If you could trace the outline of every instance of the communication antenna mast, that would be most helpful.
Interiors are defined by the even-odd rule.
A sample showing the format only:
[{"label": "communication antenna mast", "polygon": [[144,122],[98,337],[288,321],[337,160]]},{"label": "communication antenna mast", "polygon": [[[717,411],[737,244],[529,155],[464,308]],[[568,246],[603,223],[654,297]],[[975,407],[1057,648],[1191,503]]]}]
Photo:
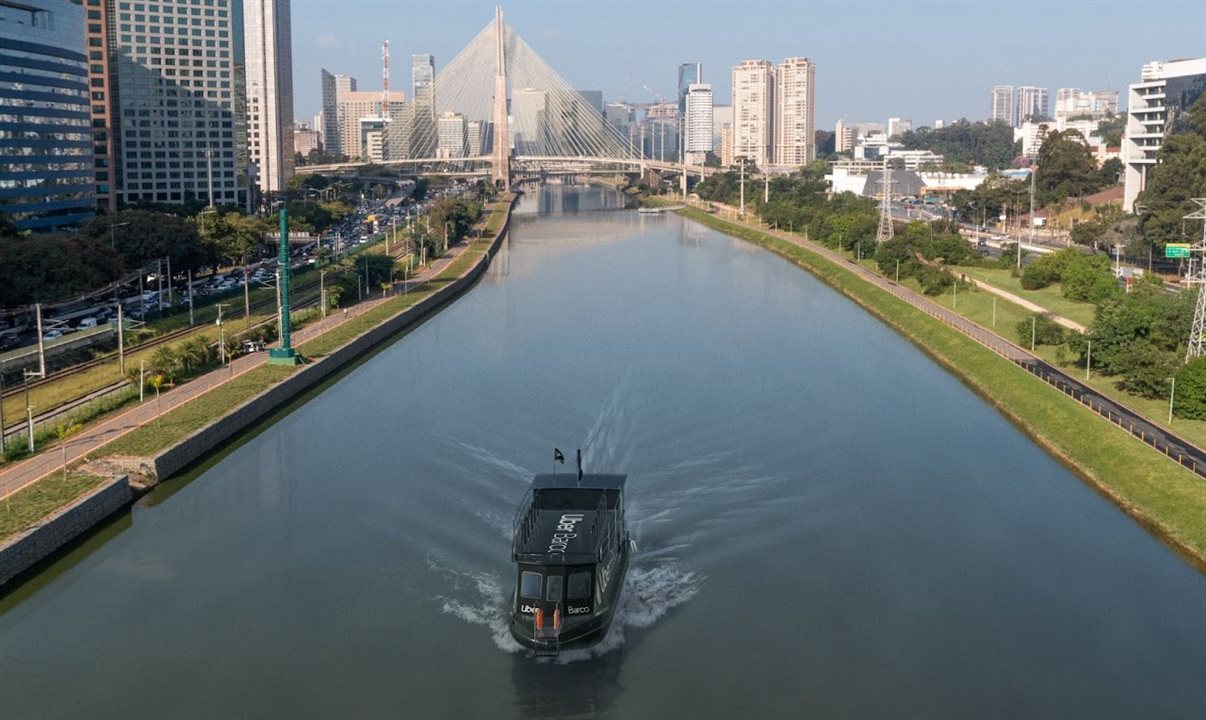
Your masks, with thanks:
[{"label": "communication antenna mast", "polygon": [[1206,198],[1192,198],[1198,209],[1185,216],[1186,220],[1203,220],[1202,237],[1191,246],[1190,272],[1186,280],[1188,284],[1197,286],[1199,290],[1186,356],[1186,362],[1201,356],[1206,352]]},{"label": "communication antenna mast", "polygon": [[881,208],[879,224],[876,237],[876,242],[881,243],[892,239],[894,234],[891,213],[891,189],[892,181],[886,155],[883,160],[881,184]]},{"label": "communication antenna mast", "polygon": [[382,80],[383,87],[381,117],[388,121],[390,117],[389,78],[389,42],[387,38],[384,42],[382,52],[383,75]]}]

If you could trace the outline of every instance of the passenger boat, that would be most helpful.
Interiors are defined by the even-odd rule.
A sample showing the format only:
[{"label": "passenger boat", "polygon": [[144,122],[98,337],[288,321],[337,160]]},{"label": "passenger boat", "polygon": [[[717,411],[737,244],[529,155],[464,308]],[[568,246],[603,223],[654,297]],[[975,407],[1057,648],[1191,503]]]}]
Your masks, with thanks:
[{"label": "passenger boat", "polygon": [[626,475],[582,473],[580,450],[577,473],[537,474],[515,517],[512,556],[517,568],[510,629],[515,640],[539,656],[556,656],[561,650],[588,647],[605,638],[617,607],[633,547],[625,522],[623,497]]}]

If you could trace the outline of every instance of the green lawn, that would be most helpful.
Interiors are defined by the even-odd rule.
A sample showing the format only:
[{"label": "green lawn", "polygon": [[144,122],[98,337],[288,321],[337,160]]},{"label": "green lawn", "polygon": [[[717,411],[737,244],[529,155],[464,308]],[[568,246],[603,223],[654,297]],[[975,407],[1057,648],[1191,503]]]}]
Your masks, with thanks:
[{"label": "green lawn", "polygon": [[0,542],[27,529],[39,520],[100,485],[103,481],[101,477],[70,470],[65,478],[62,473],[56,473],[19,491],[0,503]]},{"label": "green lawn", "polygon": [[1036,304],[1050,312],[1070,319],[1088,327],[1093,322],[1096,307],[1090,303],[1075,301],[1063,297],[1060,285],[1057,283],[1039,290],[1026,290],[1021,287],[1020,279],[1013,277],[1008,269],[978,267],[953,267],[954,272],[966,274],[970,279],[981,280]]},{"label": "green lawn", "polygon": [[[296,366],[276,365],[262,365],[221,385],[102,447],[95,455],[115,455],[151,456],[227,413],[233,408],[287,377],[296,370]],[[146,401],[153,404],[156,400],[152,398]]]},{"label": "green lawn", "polygon": [[[1123,508],[1185,549],[1200,567],[1206,559],[1206,482],[1126,433],[1114,427],[1088,409],[960,333],[858,277],[819,254],[744,227],[734,225],[690,208],[682,213],[706,225],[752,241],[793,260],[885,320],[958,375],[1020,427],[1111,497]],[[968,299],[966,309],[983,312],[981,299]]]}]

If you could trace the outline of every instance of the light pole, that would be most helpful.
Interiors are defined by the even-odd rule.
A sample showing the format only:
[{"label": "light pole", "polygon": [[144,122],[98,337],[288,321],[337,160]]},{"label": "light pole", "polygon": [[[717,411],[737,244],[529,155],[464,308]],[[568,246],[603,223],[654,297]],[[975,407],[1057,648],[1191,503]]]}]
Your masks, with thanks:
[{"label": "light pole", "polygon": [[1086,381],[1090,379],[1091,357],[1091,339],[1087,341],[1086,368],[1085,377]]},{"label": "light pole", "polygon": [[1168,424],[1171,425],[1173,418],[1173,412],[1175,392],[1175,376],[1168,379],[1171,385],[1170,390],[1169,412],[1168,417]]},{"label": "light pole", "polygon": [[219,328],[219,343],[220,363],[224,368],[226,365],[226,356],[224,338],[224,330],[222,313],[224,308],[230,305],[227,303],[217,303],[217,318],[216,323]]},{"label": "light pole", "polygon": [[124,222],[120,223],[110,223],[111,249],[115,250],[115,227],[121,227],[128,226],[132,223],[128,222]]}]

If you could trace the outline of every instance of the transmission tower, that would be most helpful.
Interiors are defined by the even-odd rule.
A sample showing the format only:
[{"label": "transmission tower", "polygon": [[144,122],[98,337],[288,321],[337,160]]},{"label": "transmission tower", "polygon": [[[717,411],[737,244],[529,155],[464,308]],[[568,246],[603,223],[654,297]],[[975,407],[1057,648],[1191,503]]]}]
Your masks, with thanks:
[{"label": "transmission tower", "polygon": [[1202,237],[1191,246],[1190,272],[1186,283],[1199,287],[1193,323],[1187,349],[1186,362],[1203,355],[1206,350],[1206,198],[1195,198],[1191,200],[1197,205],[1198,209],[1185,216],[1186,220],[1203,220]]},{"label": "transmission tower", "polygon": [[886,156],[883,161],[881,183],[881,200],[880,219],[876,239],[878,244],[892,239],[894,234],[891,213],[891,189],[892,181]]}]

